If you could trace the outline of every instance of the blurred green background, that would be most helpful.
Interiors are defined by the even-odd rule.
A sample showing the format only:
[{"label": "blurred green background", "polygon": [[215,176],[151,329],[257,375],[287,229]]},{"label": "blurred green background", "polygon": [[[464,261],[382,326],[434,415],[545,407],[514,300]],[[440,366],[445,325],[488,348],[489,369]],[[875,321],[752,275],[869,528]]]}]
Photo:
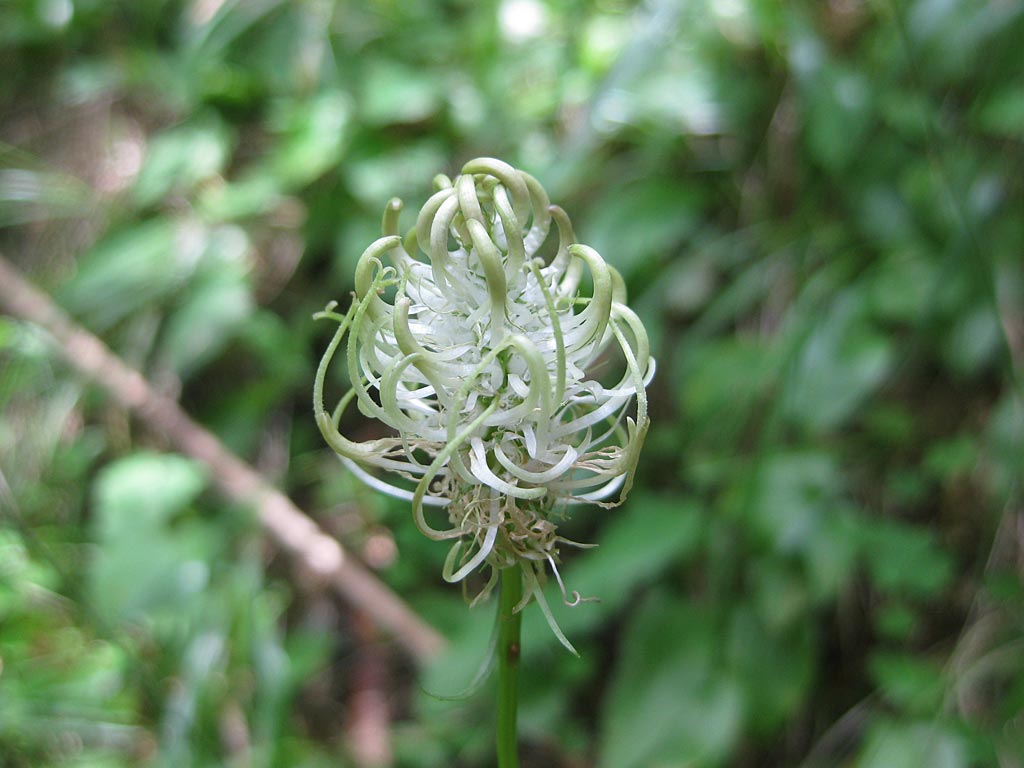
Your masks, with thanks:
[{"label": "blurred green background", "polygon": [[484,654],[492,608],[469,609],[440,575],[445,548],[418,535],[405,504],[366,491],[338,463],[317,434],[309,404],[314,368],[333,328],[310,318],[332,298],[346,303],[356,258],[377,233],[384,202],[397,194],[414,210],[429,196],[431,178],[481,154],[500,157],[536,175],[573,218],[578,235],[622,271],[660,361],[651,394],[653,424],[633,495],[620,510],[580,509],[568,534],[602,546],[566,557],[568,585],[603,601],[555,611],[583,658],[565,654],[532,608],[526,623],[522,733],[524,766],[622,768],[805,766],[880,768],[1024,767],[1024,535],[1021,373],[1024,339],[1024,4],[1010,0],[760,0],[427,2],[316,0],[4,0],[0,15],[0,250],[68,311],[318,519],[451,640],[451,653],[425,670],[269,549],[249,510],[222,502],[205,467],[180,456],[70,369],[39,327],[0,315],[0,766],[347,766],[490,766],[492,696],[440,703],[422,691],[454,692],[468,682]]}]

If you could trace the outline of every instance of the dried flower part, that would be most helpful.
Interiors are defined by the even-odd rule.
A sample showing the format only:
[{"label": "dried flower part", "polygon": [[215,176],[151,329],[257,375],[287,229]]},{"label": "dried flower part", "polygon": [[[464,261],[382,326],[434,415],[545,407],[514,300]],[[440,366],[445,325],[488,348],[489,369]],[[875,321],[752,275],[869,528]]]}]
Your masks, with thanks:
[{"label": "dried flower part", "polygon": [[[536,179],[498,160],[485,158],[468,162],[454,180],[438,175],[435,192],[421,209],[414,228],[403,238],[397,233],[401,201],[391,199],[383,217],[383,235],[362,254],[355,273],[355,301],[344,316],[329,308],[322,314],[340,323],[318,369],[314,399],[317,421],[326,440],[356,474],[374,488],[411,501],[416,524],[428,538],[454,540],[443,574],[456,583],[481,566],[491,566],[491,579],[477,599],[491,592],[498,570],[520,560],[529,581],[525,600],[535,595],[548,615],[540,590],[546,564],[557,574],[558,546],[571,543],[557,534],[569,506],[589,502],[613,507],[626,497],[649,421],[645,389],[655,369],[643,323],[625,304],[625,286],[619,274],[593,249],[577,243],[567,214],[553,205]],[[359,443],[338,432],[343,412],[354,398],[361,412],[390,426],[395,436]],[[330,414],[323,407],[325,373],[343,343],[351,388]],[[620,350],[625,372],[614,386],[605,386],[586,374],[611,347]],[[559,249],[548,265],[536,256],[554,220]],[[409,490],[371,474],[372,467],[387,470],[411,482]],[[425,507],[443,507],[447,525],[428,523]],[[585,298],[578,291],[585,274],[589,273],[593,294]]]}]

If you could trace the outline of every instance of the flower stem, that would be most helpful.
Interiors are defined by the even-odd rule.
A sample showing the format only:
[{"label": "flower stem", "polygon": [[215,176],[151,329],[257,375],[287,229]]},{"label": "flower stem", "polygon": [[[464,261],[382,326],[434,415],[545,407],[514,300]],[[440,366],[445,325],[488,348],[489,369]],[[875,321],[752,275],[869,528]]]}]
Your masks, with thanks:
[{"label": "flower stem", "polygon": [[499,604],[499,628],[497,654],[499,663],[497,717],[497,768],[518,768],[517,731],[518,679],[520,654],[521,614],[512,611],[522,598],[522,581],[521,564],[502,569]]}]

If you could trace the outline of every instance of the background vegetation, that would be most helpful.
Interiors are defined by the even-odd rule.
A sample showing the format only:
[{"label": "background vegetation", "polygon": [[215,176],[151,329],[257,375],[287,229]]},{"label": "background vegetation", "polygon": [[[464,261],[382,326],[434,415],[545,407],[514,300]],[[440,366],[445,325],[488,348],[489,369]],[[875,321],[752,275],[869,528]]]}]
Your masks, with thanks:
[{"label": "background vegetation", "polygon": [[491,755],[491,697],[440,703],[421,691],[455,692],[470,679],[484,652],[492,608],[468,609],[439,575],[445,549],[418,535],[403,503],[382,499],[351,479],[322,443],[310,416],[312,375],[331,328],[310,319],[329,299],[347,300],[355,260],[377,232],[384,203],[393,194],[418,208],[433,176],[480,154],[500,157],[535,174],[574,218],[577,233],[622,271],[657,350],[652,429],[634,495],[619,511],[581,510],[570,531],[602,546],[566,559],[570,586],[603,601],[557,612],[582,659],[565,654],[532,610],[526,624],[522,732],[526,765],[619,768],[695,766],[1015,767],[1024,765],[1024,636],[1021,359],[1024,354],[1024,4],[1011,0],[805,0],[408,2],[327,0],[9,0],[0,6],[0,249],[74,316],[308,510],[451,640],[451,652],[419,671],[399,647],[274,554],[249,510],[220,500],[205,467],[182,457],[71,370],[39,327],[0,315],[0,766],[488,766]]}]

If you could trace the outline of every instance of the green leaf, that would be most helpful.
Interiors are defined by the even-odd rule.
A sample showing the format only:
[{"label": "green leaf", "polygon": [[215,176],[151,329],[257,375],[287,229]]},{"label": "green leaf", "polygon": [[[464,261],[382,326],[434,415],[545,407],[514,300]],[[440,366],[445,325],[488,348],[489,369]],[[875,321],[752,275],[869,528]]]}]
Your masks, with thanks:
[{"label": "green leaf", "polygon": [[[784,723],[801,705],[813,679],[814,665],[814,638],[806,621],[795,622],[789,626],[771,626],[770,622],[777,607],[761,603],[756,611],[741,603],[736,608],[732,615],[727,637],[728,668],[732,676],[742,686],[748,722],[746,726],[758,734],[769,734]],[[767,620],[759,615],[767,612]]]},{"label": "green leaf", "polygon": [[806,452],[802,453],[781,453],[765,460],[758,472],[753,502],[750,508],[750,520],[755,530],[780,552],[787,553],[801,552],[813,545],[821,520],[835,507],[835,493],[839,485],[838,473],[832,457],[824,453]]},{"label": "green leaf", "polygon": [[826,64],[820,68],[806,84],[806,140],[813,156],[829,171],[838,172],[849,166],[859,152],[872,120],[872,89],[868,78],[859,72],[834,64]]},{"label": "green leaf", "polygon": [[673,248],[685,237],[695,230],[699,220],[703,197],[695,187],[682,183],[676,178],[656,177],[624,185],[612,185],[592,208],[590,215],[579,231],[586,233],[585,241],[602,254],[606,260],[627,278],[646,264],[661,264],[670,256]]},{"label": "green leaf", "polygon": [[237,180],[226,184],[211,186],[203,190],[198,197],[197,207],[207,220],[225,221],[267,214],[271,212],[282,200],[283,194],[280,181],[265,168],[260,166],[245,174]]},{"label": "green leaf", "polygon": [[769,631],[775,634],[782,634],[801,621],[811,608],[810,586],[798,569],[785,560],[775,557],[763,557],[749,562],[747,566],[748,579],[755,585],[751,599],[760,620]]},{"label": "green leaf", "polygon": [[757,343],[741,338],[723,338],[694,348],[681,366],[678,377],[680,403],[688,417],[688,429],[698,437],[710,440],[717,444],[725,443],[730,444],[741,434],[751,418],[761,414],[778,376],[780,355],[778,346],[767,343]]},{"label": "green leaf", "polygon": [[856,768],[920,768],[924,766],[931,768],[967,768],[970,764],[963,740],[953,731],[940,723],[928,722],[905,724],[882,720],[871,728],[866,743],[856,764]]},{"label": "green leaf", "polygon": [[431,713],[451,708],[451,704],[437,697],[456,698],[473,683],[481,668],[488,660],[489,642],[494,630],[497,606],[496,597],[484,604],[479,604],[469,611],[457,596],[446,601],[453,609],[457,609],[456,627],[447,633],[449,645],[445,652],[424,669],[420,682],[420,688],[423,694],[419,698],[419,704],[426,712]]},{"label": "green leaf", "polygon": [[371,61],[364,78],[361,111],[362,118],[368,125],[382,125],[420,122],[432,116],[441,105],[439,83],[426,72],[398,63],[396,59],[380,58]]},{"label": "green leaf", "polygon": [[976,114],[976,123],[982,130],[1005,138],[1020,139],[1024,136],[1024,87],[1017,85],[1004,87],[987,97],[981,95],[982,103]]},{"label": "green leaf", "polygon": [[[435,140],[428,139],[404,143],[385,153],[374,151],[351,157],[345,168],[349,190],[373,213],[366,217],[373,225],[373,239],[380,235],[379,223],[380,213],[387,201],[393,197],[417,199],[429,190],[424,181],[431,178],[448,163],[445,147]],[[369,241],[362,240],[362,248],[353,243],[347,250],[356,251],[353,255],[346,254],[344,258],[353,265]],[[402,231],[414,225],[417,211],[407,209],[403,215]]]},{"label": "green leaf", "polygon": [[917,629],[919,622],[917,612],[911,607],[900,601],[888,601],[879,606],[875,621],[876,629],[881,637],[899,641],[907,641]]},{"label": "green leaf", "polygon": [[70,312],[79,316],[94,331],[102,332],[134,312],[164,298],[183,285],[193,273],[203,245],[202,231],[190,225],[159,217],[110,234],[78,260],[76,273],[56,292],[59,302]]},{"label": "green leaf", "polygon": [[949,556],[936,545],[933,532],[924,528],[894,520],[874,520],[872,525],[859,528],[863,551],[869,554],[865,559],[865,566],[878,589],[920,597],[932,596],[947,585],[953,573],[953,564]]},{"label": "green leaf", "polygon": [[143,165],[132,192],[138,205],[145,206],[153,205],[173,190],[183,193],[189,192],[201,182],[221,172],[229,159],[233,143],[230,130],[225,124],[211,114],[207,114],[157,135],[149,144]]},{"label": "green leaf", "polygon": [[[934,294],[938,286],[936,266],[932,260],[914,251],[901,250],[890,255],[880,266],[877,276],[872,280],[870,288],[870,300],[874,315],[881,320],[920,325],[929,315]],[[887,210],[884,214],[881,210],[871,217],[875,227],[885,215],[891,218],[897,215],[894,211],[900,211],[904,203],[893,201],[879,201],[879,208]]]},{"label": "green leaf", "polygon": [[346,146],[352,109],[348,96],[340,91],[326,90],[303,102],[288,101],[277,104],[272,121],[283,138],[269,160],[269,172],[286,186],[297,187],[313,181],[338,163]]},{"label": "green leaf", "polygon": [[216,260],[211,259],[193,282],[183,301],[168,318],[161,344],[159,356],[162,362],[183,378],[188,378],[197,369],[214,357],[237,332],[253,311],[254,305],[247,267],[243,260],[249,243],[241,230],[223,226],[211,237],[211,248],[217,255]]},{"label": "green leaf", "polygon": [[977,464],[979,457],[978,445],[975,436],[964,434],[934,443],[928,448],[924,461],[924,466],[928,474],[940,482],[947,483],[960,477],[967,477]]},{"label": "green leaf", "polygon": [[751,530],[778,555],[796,555],[802,561],[806,574],[808,595],[814,600],[829,600],[843,587],[855,567],[859,544],[855,534],[858,528],[857,519],[841,495],[842,481],[830,454],[815,452],[792,452],[775,454],[764,460],[758,469],[749,503],[742,506]]},{"label": "green leaf", "polygon": [[870,327],[866,320],[864,297],[859,290],[848,290],[836,300],[827,316],[812,332],[804,345],[796,365],[789,379],[783,408],[789,417],[815,432],[826,432],[839,426],[849,419],[861,405],[887,378],[893,363],[893,353],[890,341]]},{"label": "green leaf", "polygon": [[95,488],[97,553],[89,573],[89,587],[96,606],[109,619],[138,619],[158,616],[162,609],[180,608],[184,601],[193,597],[205,587],[208,571],[207,561],[215,541],[208,530],[197,524],[171,526],[171,521],[193,501],[205,486],[205,474],[196,463],[177,456],[140,453],[116,462],[104,469],[97,480]]},{"label": "green leaf", "polygon": [[946,341],[946,357],[954,370],[963,374],[977,374],[982,368],[993,364],[1000,350],[1003,336],[1002,326],[996,313],[989,304],[981,304],[962,314],[957,320]]},{"label": "green leaf", "polygon": [[154,528],[161,525],[192,502],[205,486],[205,476],[199,465],[192,461],[177,456],[146,453],[139,453],[114,463],[105,468],[96,481],[95,498],[100,518],[100,533],[104,538],[121,537],[125,528],[136,527]]},{"label": "green leaf", "polygon": [[927,716],[941,709],[945,686],[941,667],[929,660],[902,654],[879,652],[872,656],[869,663],[871,676],[889,702],[909,714]]},{"label": "green leaf", "polygon": [[671,564],[684,561],[695,552],[701,541],[703,530],[703,518],[697,503],[684,499],[650,494],[637,491],[626,504],[601,531],[596,548],[573,555],[563,575],[567,589],[580,591],[583,596],[596,596],[600,603],[585,603],[562,610],[558,608],[562,596],[552,588],[547,593],[564,632],[575,634],[587,631],[612,613],[622,609],[639,587],[650,583]]},{"label": "green leaf", "polygon": [[599,765],[603,768],[691,767],[719,765],[728,756],[738,740],[744,707],[740,685],[716,667],[718,645],[713,627],[704,614],[657,594],[646,600],[629,625],[618,662],[611,677],[603,713]]}]

